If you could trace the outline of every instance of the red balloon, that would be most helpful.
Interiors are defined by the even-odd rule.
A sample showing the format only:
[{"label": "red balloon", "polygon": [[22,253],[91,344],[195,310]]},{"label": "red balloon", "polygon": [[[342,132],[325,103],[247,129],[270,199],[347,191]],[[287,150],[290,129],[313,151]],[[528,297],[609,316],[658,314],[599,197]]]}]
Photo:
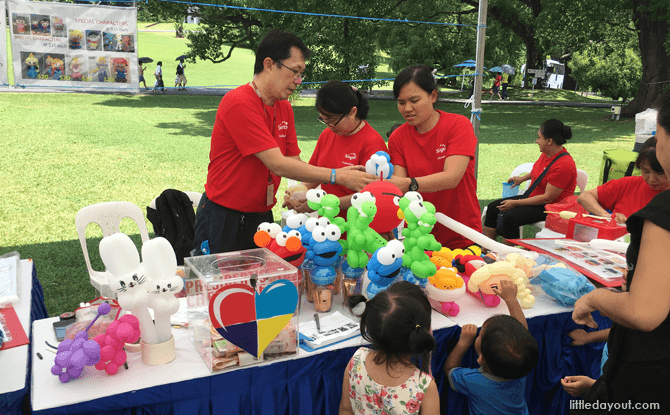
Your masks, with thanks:
[{"label": "red balloon", "polygon": [[398,203],[403,194],[397,186],[387,181],[375,181],[365,186],[360,192],[369,191],[376,199],[377,212],[373,221],[370,225],[371,228],[380,234],[388,233],[398,226],[402,220],[397,215],[399,207]]}]

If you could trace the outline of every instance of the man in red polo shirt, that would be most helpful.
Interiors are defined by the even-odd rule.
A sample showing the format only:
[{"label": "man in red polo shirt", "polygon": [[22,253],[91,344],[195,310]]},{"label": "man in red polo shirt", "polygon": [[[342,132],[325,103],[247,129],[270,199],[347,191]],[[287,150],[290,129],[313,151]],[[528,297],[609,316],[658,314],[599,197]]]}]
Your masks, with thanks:
[{"label": "man in red polo shirt", "polygon": [[271,210],[276,202],[276,192],[282,176],[301,181],[340,184],[357,191],[377,178],[365,173],[362,166],[335,169],[319,168],[300,161],[292,107],[287,99],[302,82],[305,62],[310,52],[298,36],[275,28],[268,33],[258,46],[252,82],[227,93],[219,105],[211,140],[210,160],[205,188],[196,216],[194,246],[196,255],[241,250],[254,248],[253,236],[260,222],[275,222]]}]

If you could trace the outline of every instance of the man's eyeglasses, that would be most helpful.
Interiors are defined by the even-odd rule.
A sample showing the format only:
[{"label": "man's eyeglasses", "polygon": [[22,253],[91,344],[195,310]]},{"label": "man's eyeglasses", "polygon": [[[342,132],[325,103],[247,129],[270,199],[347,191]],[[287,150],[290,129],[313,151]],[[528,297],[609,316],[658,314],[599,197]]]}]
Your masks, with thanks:
[{"label": "man's eyeglasses", "polygon": [[337,126],[338,123],[348,114],[343,114],[337,121],[333,123],[333,122],[325,120],[323,117],[320,116],[316,119],[320,122],[326,125],[327,126],[333,127]]},{"label": "man's eyeglasses", "polygon": [[293,71],[293,77],[295,80],[299,79],[304,82],[305,76],[303,73],[299,73],[299,71],[289,67],[285,65],[280,61],[277,61],[278,64],[283,67],[289,69],[292,73]]}]

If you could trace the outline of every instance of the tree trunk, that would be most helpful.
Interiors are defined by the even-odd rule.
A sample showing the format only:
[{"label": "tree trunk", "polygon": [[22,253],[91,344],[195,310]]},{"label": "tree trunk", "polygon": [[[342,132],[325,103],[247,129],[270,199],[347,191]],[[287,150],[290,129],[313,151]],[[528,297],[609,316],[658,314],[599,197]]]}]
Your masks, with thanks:
[{"label": "tree trunk", "polygon": [[[656,10],[652,11],[639,9],[650,6],[650,0],[632,0],[633,6],[633,14],[638,34],[642,66],[642,76],[637,95],[630,103],[623,108],[621,115],[625,117],[632,117],[636,114],[652,106],[666,84],[669,79],[670,57],[665,48],[664,42],[668,35],[669,25],[666,18],[668,10]],[[657,16],[662,17],[662,20],[655,20]]]}]

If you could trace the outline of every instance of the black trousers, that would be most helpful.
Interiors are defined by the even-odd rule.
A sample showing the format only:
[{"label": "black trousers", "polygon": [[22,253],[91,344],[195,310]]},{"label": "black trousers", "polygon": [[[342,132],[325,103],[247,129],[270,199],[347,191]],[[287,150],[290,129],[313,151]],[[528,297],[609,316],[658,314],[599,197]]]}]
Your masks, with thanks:
[{"label": "black trousers", "polygon": [[195,255],[203,255],[203,243],[207,242],[210,254],[236,251],[257,248],[253,238],[259,225],[264,222],[275,222],[271,211],[246,213],[227,208],[210,201],[203,192],[196,214],[194,243]]},{"label": "black trousers", "polygon": [[[509,198],[495,200],[488,205],[484,225],[485,227],[495,228],[497,233],[506,239],[516,239],[520,238],[519,227],[525,225],[546,220],[545,205],[523,206],[516,207],[506,212],[502,212],[497,208],[503,200],[508,200],[512,199],[517,200],[522,198],[522,196],[516,196]],[[502,213],[502,223],[498,225],[498,213]]]}]

